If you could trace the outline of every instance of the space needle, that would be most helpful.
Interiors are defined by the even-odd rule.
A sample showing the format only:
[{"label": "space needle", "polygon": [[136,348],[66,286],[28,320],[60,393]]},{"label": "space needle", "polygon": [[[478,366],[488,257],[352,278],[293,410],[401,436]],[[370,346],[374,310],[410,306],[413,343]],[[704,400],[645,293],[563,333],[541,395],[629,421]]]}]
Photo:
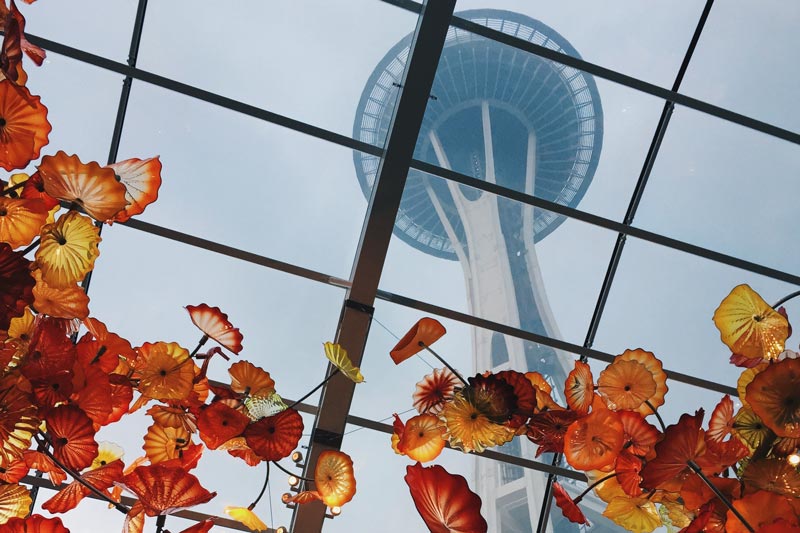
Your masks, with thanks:
[{"label": "space needle", "polygon": [[[598,90],[591,75],[452,27],[448,33],[415,150],[415,159],[567,206],[575,207],[584,195],[596,170],[602,145],[602,110]],[[565,220],[559,215],[438,178],[411,169],[393,232],[413,247],[440,258],[459,261],[464,274],[470,314],[553,338],[561,338],[548,301],[534,245],[554,231]],[[525,533],[535,530],[546,485],[545,474],[477,458],[474,488],[483,500],[483,513],[492,532]],[[472,327],[473,362],[475,371],[510,369],[541,372],[560,390],[572,365],[572,358],[560,356],[550,347]],[[354,139],[378,145],[387,137],[396,93],[408,58],[411,34],[393,47],[374,70],[363,91],[354,125]],[[461,18],[575,57],[580,55],[561,35],[543,23],[518,13],[482,8],[456,14]],[[362,191],[369,198],[380,159],[375,156],[355,151],[354,162]],[[515,439],[501,451],[532,458],[536,447],[524,439]],[[557,522],[552,526],[558,531],[577,531],[576,526]]]}]

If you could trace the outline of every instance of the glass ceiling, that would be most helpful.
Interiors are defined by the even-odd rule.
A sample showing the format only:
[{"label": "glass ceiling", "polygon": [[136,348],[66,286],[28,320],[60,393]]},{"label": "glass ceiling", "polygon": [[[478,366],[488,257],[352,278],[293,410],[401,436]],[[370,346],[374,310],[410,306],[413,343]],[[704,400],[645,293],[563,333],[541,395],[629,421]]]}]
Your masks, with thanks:
[{"label": "glass ceiling", "polygon": [[[337,379],[305,401],[305,454],[315,457],[324,446],[312,438],[313,428],[340,428],[343,449],[354,458],[359,493],[335,520],[314,509],[291,510],[280,502],[286,476],[275,474],[258,514],[274,528],[282,525],[297,533],[382,530],[388,533],[423,530],[402,477],[408,460],[391,452],[391,414],[409,411],[413,386],[437,364],[430,358],[415,358],[395,368],[387,352],[420,316],[436,316],[448,330],[437,349],[466,374],[484,371],[473,355],[472,339],[498,337],[505,347],[520,342],[544,365],[569,368],[576,357],[587,357],[595,368],[627,348],[642,347],[656,353],[670,373],[670,390],[662,415],[668,424],[701,406],[709,413],[724,393],[734,392],[738,370],[732,367],[710,319],[718,303],[736,284],[747,283],[772,302],[800,285],[800,264],[793,248],[800,161],[800,114],[794,101],[798,79],[780,51],[800,48],[800,5],[775,0],[756,4],[691,1],[654,7],[635,1],[607,4],[587,1],[549,2],[457,0],[455,18],[423,21],[474,41],[513,66],[494,77],[508,82],[516,68],[560,59],[566,77],[584,76],[596,85],[603,142],[592,178],[575,203],[556,201],[552,190],[525,187],[525,182],[484,181],[490,168],[484,156],[453,163],[435,152],[436,136],[447,147],[446,128],[458,127],[482,144],[489,135],[510,160],[524,148],[523,119],[511,106],[458,111],[442,104],[449,72],[428,40],[417,41],[420,69],[412,79],[400,41],[415,38],[423,5],[410,0],[297,0],[277,5],[256,0],[217,3],[82,0],[21,5],[31,41],[49,51],[42,68],[28,68],[28,86],[48,107],[54,128],[43,156],[61,149],[102,163],[159,154],[164,168],[160,199],[131,223],[103,228],[101,251],[89,288],[92,313],[136,345],[146,341],[194,338],[182,306],[204,302],[221,307],[244,334],[244,357],[269,370],[285,398],[298,398],[329,373],[319,344],[338,337],[361,367],[367,381],[355,388]],[[502,218],[548,215],[555,230],[516,253],[534,256],[543,289],[531,289],[543,321],[519,321],[499,307],[471,305],[462,262],[445,258],[389,228],[407,226],[408,213],[435,220],[443,242],[477,250],[472,230],[455,227],[449,235],[431,201],[454,193],[496,205]],[[246,505],[260,488],[262,472],[220,454],[206,453],[198,475],[220,495],[196,511],[221,517],[224,505]],[[498,448],[491,457],[473,457],[446,449],[438,462],[474,483],[488,472],[498,477],[527,468],[549,485],[554,458]],[[487,8],[516,12],[553,28],[578,51],[562,51],[503,26],[475,24],[458,12]],[[555,513],[533,523],[550,500],[512,501],[513,491],[505,495],[504,532],[579,531]],[[105,532],[122,527],[120,515],[95,503],[61,518],[72,531]],[[419,87],[427,68],[435,82],[426,117]],[[98,438],[123,443],[129,460],[139,455],[140,443],[112,433]],[[372,73],[391,50],[399,58],[381,80]],[[375,135],[364,135],[355,117],[370,115]],[[623,531],[595,513],[596,531]],[[193,522],[170,516],[166,526],[176,533]],[[371,165],[371,184],[359,183],[357,165]],[[492,118],[492,134],[468,128]],[[511,272],[518,299],[525,275]],[[395,109],[416,103],[416,117]],[[228,381],[220,366],[210,377]],[[557,465],[558,480],[572,473]],[[790,318],[800,307],[788,303]],[[453,48],[442,56],[453,63]],[[379,91],[361,96],[373,84]]]}]

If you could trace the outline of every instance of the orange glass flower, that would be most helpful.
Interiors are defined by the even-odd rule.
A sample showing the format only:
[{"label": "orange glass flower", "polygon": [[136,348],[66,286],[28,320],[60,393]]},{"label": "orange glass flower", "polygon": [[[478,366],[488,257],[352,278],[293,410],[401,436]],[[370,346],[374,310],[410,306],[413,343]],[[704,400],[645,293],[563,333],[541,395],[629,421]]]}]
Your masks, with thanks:
[{"label": "orange glass flower", "polygon": [[570,522],[582,524],[589,524],[588,520],[578,506],[573,500],[562,486],[556,481],[554,481],[552,486],[553,490],[553,496],[558,507],[561,509],[562,513]]},{"label": "orange glass flower", "polygon": [[580,361],[575,361],[575,366],[566,379],[564,392],[568,406],[573,410],[582,415],[587,414],[592,404],[594,397],[594,386],[593,377],[589,365]]},{"label": "orange glass flower", "polygon": [[746,388],[748,402],[755,413],[762,421],[780,437],[800,438],[800,359],[786,359],[772,364],[762,372],[756,375],[752,382]]},{"label": "orange glass flower", "polygon": [[[781,497],[776,497],[774,493],[763,491],[757,491],[745,495],[741,498],[733,501],[733,505],[750,525],[760,532],[762,526],[767,526],[779,520],[785,520],[792,524],[797,524],[798,519],[794,510],[788,499]],[[725,525],[725,533],[749,533],[750,531],[739,519],[734,513],[728,510]],[[780,530],[784,533],[788,533],[788,530]]]},{"label": "orange glass flower", "polygon": [[466,480],[463,476],[451,474],[439,465],[424,467],[419,463],[406,468],[407,473],[404,478],[409,488],[416,508],[431,533],[487,533],[488,525],[480,513],[481,503],[480,497],[470,490]]},{"label": "orange glass flower", "polygon": [[31,243],[38,234],[48,215],[48,210],[43,201],[36,199],[22,199],[10,198],[3,196],[0,200],[0,241],[9,243],[12,248],[17,248]]},{"label": "orange glass flower", "polygon": [[649,401],[656,391],[656,384],[652,375],[645,366],[637,361],[629,360],[615,359],[613,363],[601,372],[598,382],[598,391],[604,398],[608,407],[613,410],[634,410],[640,408],[645,401]]},{"label": "orange glass flower", "polygon": [[14,252],[8,243],[0,243],[0,330],[7,330],[10,324],[11,319],[22,315],[25,308],[33,302],[33,296],[32,291],[35,281],[29,270],[30,262],[19,252]]},{"label": "orange glass flower", "polygon": [[183,530],[178,533],[208,533],[214,524],[214,520],[212,517],[201,522],[199,522]]},{"label": "orange glass flower", "polygon": [[314,478],[317,491],[320,495],[323,503],[330,507],[341,506],[350,501],[356,493],[356,482],[353,471],[353,462],[349,455],[337,450],[326,450],[320,453],[315,469]]},{"label": "orange glass flower", "polygon": [[92,420],[78,407],[70,405],[63,405],[55,408],[49,412],[45,419],[48,435],[53,447],[53,456],[68,468],[79,471],[91,465],[98,451],[98,445],[95,439],[95,431],[92,424]]},{"label": "orange glass flower", "polygon": [[40,270],[36,270],[32,273],[36,283],[32,291],[34,298],[33,304],[41,314],[57,318],[70,319],[84,319],[88,317],[89,311],[89,297],[85,290],[76,284],[60,288],[53,287],[44,280]]},{"label": "orange glass flower", "polygon": [[132,363],[136,358],[136,353],[129,342],[115,333],[109,332],[104,323],[94,318],[88,318],[84,323],[89,330],[79,341],[76,345],[77,357],[79,363],[84,367],[97,366],[106,373],[112,372],[117,367],[120,357]]},{"label": "orange glass flower", "polygon": [[708,430],[706,432],[706,439],[712,442],[721,443],[732,431],[734,416],[734,407],[733,402],[729,396],[725,395],[715,408],[710,418]]},{"label": "orange glass flower", "polygon": [[680,481],[689,471],[688,461],[693,461],[705,452],[705,443],[701,426],[704,413],[701,408],[695,415],[682,414],[677,424],[668,426],[661,441],[655,446],[656,456],[653,460],[649,461],[641,471],[643,488],[651,490],[676,480]]},{"label": "orange glass flower", "polygon": [[771,457],[748,462],[741,476],[742,482],[747,486],[749,490],[753,488],[770,492],[793,498],[800,496],[800,474],[795,467],[791,465],[783,458]]},{"label": "orange glass flower", "polygon": [[144,397],[160,400],[181,400],[189,396],[192,390],[196,366],[189,356],[189,352],[176,343],[156,342],[158,343],[145,343],[137,349],[138,355],[135,365],[134,378],[139,380],[138,388]]},{"label": "orange glass flower", "polygon": [[158,191],[162,183],[161,176],[162,165],[158,156],[143,160],[136,158],[129,159],[107,166],[113,170],[118,181],[123,184],[126,190],[125,195],[128,205],[116,214],[109,222],[125,222],[132,216],[142,213],[148,205],[154,202],[158,197]]},{"label": "orange glass flower", "polygon": [[424,317],[417,322],[403,337],[390,352],[390,355],[395,364],[399,364],[419,352],[426,346],[430,346],[445,334],[446,330],[442,324],[433,318],[428,317]]},{"label": "orange glass flower", "polygon": [[35,254],[36,262],[42,273],[43,279],[51,286],[55,288],[63,288],[71,286],[83,279],[87,273],[93,269],[95,260],[99,255],[98,245],[101,240],[98,229],[90,218],[84,216],[75,211],[71,211],[61,216],[55,223],[45,225],[41,230],[41,242]]},{"label": "orange glass flower", "polygon": [[760,295],[746,284],[736,286],[720,304],[713,316],[714,323],[720,332],[721,339],[734,353],[744,357],[769,360],[775,360],[784,349],[785,342],[789,334],[789,321],[762,299]]},{"label": "orange glass flower", "polygon": [[304,425],[300,414],[294,409],[287,409],[275,415],[263,418],[250,424],[243,433],[248,446],[259,456],[268,461],[277,461],[290,455],[292,451],[296,449],[301,438]]},{"label": "orange glass flower", "polygon": [[180,457],[180,452],[190,444],[190,434],[184,428],[163,427],[157,424],[149,426],[144,438],[144,443],[142,447],[151,464],[156,464]]},{"label": "orange glass flower", "polygon": [[215,449],[225,442],[242,434],[250,421],[246,415],[227,405],[221,401],[217,401],[202,410],[198,418],[198,426],[200,434],[200,438],[205,442],[209,449]]},{"label": "orange glass flower", "polygon": [[192,321],[204,334],[213,339],[221,345],[235,354],[237,354],[243,349],[241,343],[243,336],[240,331],[231,324],[228,319],[228,315],[224,313],[217,307],[212,307],[202,303],[196,306],[188,305],[186,307]]},{"label": "orange glass flower", "polygon": [[359,368],[354,366],[350,359],[346,350],[340,345],[329,342],[325,342],[323,346],[325,354],[328,359],[342,374],[355,383],[362,383],[364,378]]},{"label": "orange glass flower", "polygon": [[48,143],[48,137],[52,128],[47,119],[47,108],[42,104],[39,96],[33,96],[26,87],[17,86],[8,80],[1,80],[0,85],[0,166],[8,171],[26,167],[30,161],[37,159],[42,147]]},{"label": "orange glass flower", "polygon": [[217,494],[204,489],[197,478],[180,467],[169,464],[158,464],[146,466],[140,466],[124,477],[122,482],[123,486],[135,494],[139,499],[147,516],[156,516],[162,514],[170,514],[182,509],[210,501]]},{"label": "orange glass flower", "polygon": [[82,163],[77,155],[68,156],[64,151],[60,151],[54,156],[44,156],[38,168],[39,173],[43,179],[45,191],[52,197],[68,202],[76,204],[97,221],[104,222],[112,218],[127,205],[125,186],[118,182],[112,169],[101,167],[97,162]]},{"label": "orange glass flower", "polygon": [[244,507],[239,507],[227,506],[223,509],[225,513],[235,520],[241,523],[253,531],[266,531],[270,528],[251,510]]},{"label": "orange glass flower", "polygon": [[[64,513],[76,507],[91,491],[84,485],[77,481],[73,481],[54,495],[54,496],[42,504],[42,508],[52,513]],[[82,479],[99,490],[105,490],[109,488],[116,482],[122,480],[123,474],[123,465],[120,460],[116,460],[104,466],[81,474]]]},{"label": "orange glass flower", "polygon": [[425,413],[436,414],[440,413],[444,406],[445,402],[452,397],[456,387],[460,384],[460,380],[453,372],[446,368],[436,369],[431,373],[425,376],[421,381],[416,384],[416,388],[412,398],[414,407],[421,414]]},{"label": "orange glass flower", "polygon": [[655,392],[649,399],[649,404],[643,403],[636,411],[643,416],[652,415],[657,408],[664,404],[665,395],[668,391],[666,374],[663,369],[661,361],[652,353],[639,348],[640,349],[626,350],[620,355],[615,358],[615,360],[624,361],[635,361],[643,365],[651,374],[656,384],[656,388]]},{"label": "orange glass flower", "polygon": [[4,533],[70,533],[69,529],[64,526],[59,518],[46,518],[41,515],[36,514],[23,518],[12,518],[3,525]]},{"label": "orange glass flower", "polygon": [[443,437],[445,429],[438,417],[432,414],[423,414],[412,417],[407,421],[397,444],[397,448],[401,453],[406,455],[413,460],[424,463],[432,460],[439,456],[444,447],[446,442]]},{"label": "orange glass flower", "polygon": [[147,410],[146,414],[152,417],[156,424],[166,427],[182,428],[191,433],[197,431],[197,418],[195,414],[188,411],[185,407],[160,405],[156,404]]},{"label": "orange glass flower", "polygon": [[656,427],[648,423],[639,413],[632,411],[623,411],[618,413],[622,423],[624,439],[623,448],[628,450],[631,453],[643,457],[648,456],[653,450],[655,445],[661,436],[661,434]]},{"label": "orange glass flower", "polygon": [[595,409],[591,413],[580,418],[571,424],[567,430],[564,443],[564,454],[569,464],[576,469],[585,470],[591,470],[600,469],[613,464],[623,444],[623,428],[619,415],[613,411],[605,409]]},{"label": "orange glass flower", "polygon": [[231,389],[236,393],[260,397],[268,396],[275,391],[275,383],[269,373],[247,361],[239,361],[230,366],[228,371],[231,378]]}]

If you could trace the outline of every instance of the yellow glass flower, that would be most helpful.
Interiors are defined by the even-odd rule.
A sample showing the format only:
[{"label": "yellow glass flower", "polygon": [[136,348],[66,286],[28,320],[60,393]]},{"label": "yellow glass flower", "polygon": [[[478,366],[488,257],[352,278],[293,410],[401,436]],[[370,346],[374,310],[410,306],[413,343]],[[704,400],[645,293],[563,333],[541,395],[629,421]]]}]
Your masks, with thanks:
[{"label": "yellow glass flower", "polygon": [[327,341],[324,345],[325,356],[340,370],[340,372],[355,383],[360,383],[364,381],[364,377],[361,373],[359,368],[353,365],[345,349],[341,346]]},{"label": "yellow glass flower", "polygon": [[720,333],[722,341],[736,354],[744,357],[768,360],[775,360],[784,350],[784,345],[789,333],[789,326],[787,318],[778,313],[751,288],[744,284],[735,287],[721,303],[713,315],[713,320]]},{"label": "yellow glass flower", "polygon": [[8,338],[11,338],[26,342],[29,342],[33,333],[35,317],[29,307],[25,309],[23,316],[13,318],[11,319],[8,331]]},{"label": "yellow glass flower", "polygon": [[111,463],[116,460],[121,459],[124,455],[124,449],[120,446],[114,443],[106,441],[98,442],[98,453],[89,468],[94,470]]},{"label": "yellow glass flower", "polygon": [[468,452],[475,451],[480,452],[489,447],[501,445],[512,440],[515,435],[514,429],[495,423],[463,394],[459,392],[454,397],[452,401],[447,403],[439,416],[445,425],[446,431],[444,437],[452,447]]},{"label": "yellow glass flower", "polygon": [[43,278],[48,285],[55,288],[63,288],[73,285],[84,278],[87,273],[92,270],[95,259],[99,256],[98,244],[101,240],[98,229],[90,218],[81,215],[74,211],[70,211],[58,219],[55,223],[46,225],[42,228],[40,245],[36,252],[35,259],[42,273]]},{"label": "yellow glass flower", "polygon": [[29,490],[23,486],[18,484],[8,484],[6,485],[0,485],[0,524],[6,523],[9,519],[14,517],[25,518],[28,514],[32,501],[30,495]]},{"label": "yellow glass flower", "polygon": [[742,440],[748,447],[751,451],[755,451],[770,431],[760,418],[756,415],[750,407],[742,407],[735,416],[732,427],[732,432]]},{"label": "yellow glass flower", "polygon": [[268,531],[268,526],[251,510],[244,507],[240,507],[226,506],[223,511],[235,520],[241,523],[253,531]]},{"label": "yellow glass flower", "polygon": [[624,497],[615,497],[608,505],[603,515],[612,520],[619,525],[634,533],[648,533],[662,525],[662,521],[659,515],[654,503],[645,497],[634,498]]}]

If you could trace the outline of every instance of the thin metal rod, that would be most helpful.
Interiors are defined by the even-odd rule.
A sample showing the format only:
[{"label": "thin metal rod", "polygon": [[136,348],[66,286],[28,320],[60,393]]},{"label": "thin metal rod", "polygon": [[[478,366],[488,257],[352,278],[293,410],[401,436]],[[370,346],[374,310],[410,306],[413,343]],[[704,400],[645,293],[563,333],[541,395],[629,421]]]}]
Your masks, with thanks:
[{"label": "thin metal rod", "polygon": [[[668,100],[664,106],[629,204],[623,223],[630,226],[633,222],[660,149],[674,109],[674,103]],[[610,261],[601,288],[585,339],[584,346],[592,347],[604,311],[613,281],[615,277],[626,241],[626,233],[620,233],[617,237]],[[681,83],[688,67],[713,4],[713,0],[707,0],[701,16],[672,86],[672,90],[676,92],[680,89]]]},{"label": "thin metal rod", "polygon": [[703,481],[715,494],[719,499],[739,520],[751,533],[755,533],[754,529],[747,521],[739,511],[734,507],[730,501],[703,473],[700,467],[693,461],[690,460],[686,463]]},{"label": "thin metal rod", "polygon": [[338,366],[321,382],[310,391],[299,399],[292,403],[288,408],[294,408],[297,404],[301,403],[321,388],[331,379],[340,372]]}]

